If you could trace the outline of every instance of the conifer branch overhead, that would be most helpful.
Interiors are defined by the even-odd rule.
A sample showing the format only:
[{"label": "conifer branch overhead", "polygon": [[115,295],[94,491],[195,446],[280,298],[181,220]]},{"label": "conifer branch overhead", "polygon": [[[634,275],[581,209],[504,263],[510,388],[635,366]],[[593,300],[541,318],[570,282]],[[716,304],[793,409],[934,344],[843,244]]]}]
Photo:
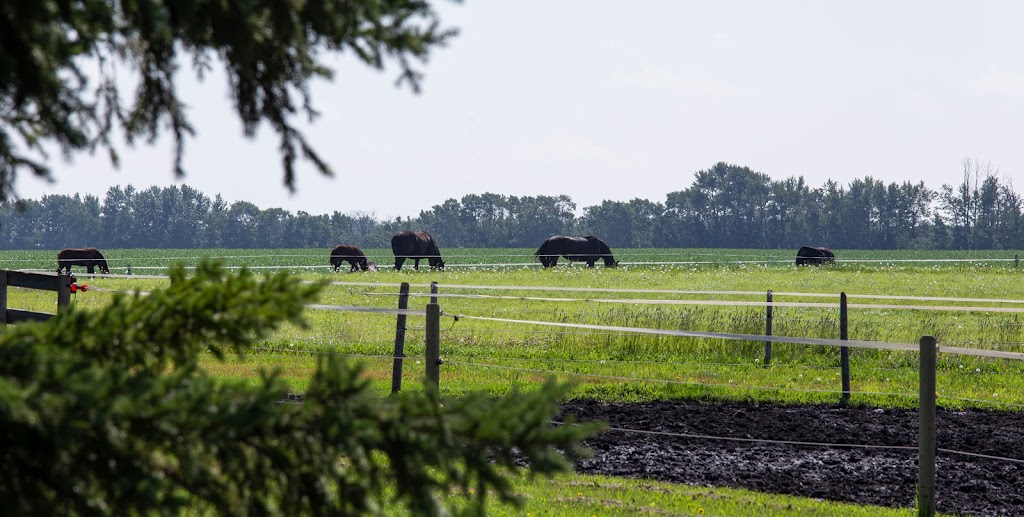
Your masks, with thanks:
[{"label": "conifer branch overhead", "polygon": [[[66,158],[104,148],[116,167],[119,160],[111,136],[117,128],[129,144],[142,140],[150,143],[168,131],[174,142],[173,170],[176,177],[184,175],[185,140],[195,132],[187,114],[187,102],[175,88],[184,66],[201,78],[217,63],[225,70],[231,98],[245,135],[251,138],[265,121],[280,137],[285,187],[295,189],[295,164],[301,155],[323,174],[333,174],[329,165],[308,143],[295,124],[295,116],[317,117],[309,87],[314,78],[330,79],[334,72],[322,63],[322,54],[350,52],[367,66],[382,70],[389,61],[399,67],[399,82],[407,82],[413,91],[419,91],[421,75],[414,65],[426,61],[432,49],[445,45],[457,32],[442,26],[432,3],[422,0],[330,0],[225,2],[217,0],[85,0],[72,3],[60,0],[17,0],[0,11],[0,202],[15,198],[14,182],[20,172],[51,179],[48,149],[58,149]],[[124,75],[136,83],[134,92],[122,91]]]}]

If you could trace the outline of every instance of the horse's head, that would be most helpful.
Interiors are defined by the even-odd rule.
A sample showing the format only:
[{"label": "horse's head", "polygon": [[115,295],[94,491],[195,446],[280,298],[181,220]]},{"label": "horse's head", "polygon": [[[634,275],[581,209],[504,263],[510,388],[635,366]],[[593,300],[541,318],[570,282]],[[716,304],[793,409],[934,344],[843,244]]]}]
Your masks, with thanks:
[{"label": "horse's head", "polygon": [[604,261],[606,267],[615,267],[618,265],[618,261],[614,259],[613,255],[608,245],[596,237],[588,236],[587,239],[591,239],[597,243],[598,248],[601,257]]},{"label": "horse's head", "polygon": [[433,269],[444,270],[445,264],[443,260],[442,260],[440,256],[430,257],[429,260],[430,267]]}]

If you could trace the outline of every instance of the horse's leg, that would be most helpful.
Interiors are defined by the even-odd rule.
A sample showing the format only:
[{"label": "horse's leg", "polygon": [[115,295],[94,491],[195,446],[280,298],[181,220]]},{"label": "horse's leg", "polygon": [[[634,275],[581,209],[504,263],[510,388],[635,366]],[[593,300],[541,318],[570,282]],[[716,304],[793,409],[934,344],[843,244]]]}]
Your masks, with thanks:
[{"label": "horse's leg", "polygon": [[414,258],[414,269],[417,270],[418,270],[418,264],[420,260],[420,258]]},{"label": "horse's leg", "polygon": [[405,261],[405,257],[396,257],[395,262],[395,269],[397,270],[401,270],[402,266]]},{"label": "horse's leg", "polygon": [[594,268],[595,266],[595,261],[593,260],[587,260],[587,267],[590,268]]},{"label": "horse's leg", "polygon": [[90,264],[89,263],[86,267],[87,269],[87,273],[91,275],[94,274],[94,265]]}]

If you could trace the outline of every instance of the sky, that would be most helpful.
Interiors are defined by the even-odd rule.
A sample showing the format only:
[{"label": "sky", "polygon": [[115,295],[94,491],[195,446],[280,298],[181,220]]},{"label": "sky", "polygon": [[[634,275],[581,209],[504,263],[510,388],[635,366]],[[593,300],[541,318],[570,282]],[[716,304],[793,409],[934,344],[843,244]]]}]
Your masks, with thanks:
[{"label": "sky", "polygon": [[921,181],[933,189],[963,181],[965,159],[985,164],[1011,184],[1024,185],[1024,61],[1024,1],[750,1],[467,0],[463,3],[436,2],[443,24],[459,28],[461,34],[431,54],[420,94],[394,85],[398,69],[372,70],[346,55],[327,58],[336,78],[313,83],[314,106],[323,113],[313,124],[299,124],[337,174],[325,179],[310,164],[300,164],[295,194],[286,191],[276,135],[265,126],[253,140],[244,138],[222,75],[212,74],[200,83],[186,68],[178,86],[198,135],[186,141],[185,179],[174,178],[170,137],[151,146],[119,147],[123,164],[115,171],[106,157],[85,155],[53,163],[56,182],[49,184],[28,176],[19,177],[14,190],[23,199],[49,194],[93,194],[101,199],[111,186],[151,187],[186,184],[212,196],[314,214],[347,213],[371,214],[380,219],[415,216],[448,199],[487,192],[515,196],[569,195],[579,207],[640,198],[663,203],[668,193],[688,189],[696,172],[722,162],[745,166],[778,180],[802,176],[813,189],[830,179],[843,184],[869,176],[886,182]]}]

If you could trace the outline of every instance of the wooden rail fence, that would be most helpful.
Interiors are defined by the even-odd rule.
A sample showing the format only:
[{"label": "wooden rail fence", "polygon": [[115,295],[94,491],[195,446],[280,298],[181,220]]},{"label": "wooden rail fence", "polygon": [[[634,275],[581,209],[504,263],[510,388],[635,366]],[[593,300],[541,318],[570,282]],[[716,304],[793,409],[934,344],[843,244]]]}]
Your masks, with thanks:
[{"label": "wooden rail fence", "polygon": [[28,272],[12,270],[0,270],[0,316],[4,325],[25,321],[44,321],[50,319],[55,314],[16,309],[8,307],[8,287],[16,287],[52,291],[57,291],[57,312],[66,309],[70,304],[72,287],[76,282],[75,277],[70,274],[42,272]]}]

